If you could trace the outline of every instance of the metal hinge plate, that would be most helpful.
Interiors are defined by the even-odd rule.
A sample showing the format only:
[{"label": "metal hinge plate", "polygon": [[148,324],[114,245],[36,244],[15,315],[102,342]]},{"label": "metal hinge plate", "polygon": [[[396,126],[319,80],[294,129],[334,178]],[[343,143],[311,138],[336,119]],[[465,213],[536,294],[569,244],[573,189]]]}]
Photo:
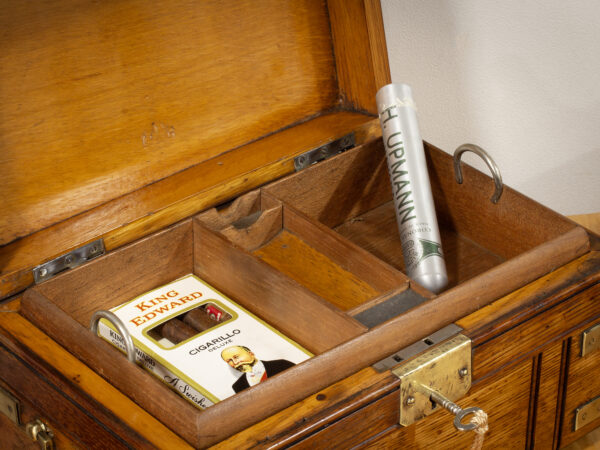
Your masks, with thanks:
[{"label": "metal hinge plate", "polygon": [[451,324],[414,343],[406,347],[392,355],[374,364],[373,367],[379,372],[384,372],[390,370],[401,363],[403,363],[419,354],[424,352],[430,349],[434,346],[460,333],[463,329],[455,324]]},{"label": "metal hinge plate", "polygon": [[13,422],[18,425],[20,424],[20,404],[18,400],[9,393],[0,387],[0,412],[9,418]]},{"label": "metal hinge plate", "polygon": [[582,333],[581,356],[583,357],[599,349],[600,347],[600,324],[596,324],[596,325],[586,330]]},{"label": "metal hinge plate", "polygon": [[64,270],[74,268],[88,261],[104,254],[105,250],[103,239],[99,239],[76,249],[66,254],[60,256],[50,261],[36,267],[33,270],[34,279],[36,284],[46,281]]},{"label": "metal hinge plate", "polygon": [[355,146],[355,134],[353,132],[340,138],[330,142],[324,145],[306,152],[298,156],[294,160],[294,166],[296,171],[299,171],[309,166],[318,162],[329,158],[339,153],[341,153]]},{"label": "metal hinge plate", "polygon": [[577,408],[575,411],[574,432],[581,428],[590,423],[600,418],[600,396]]},{"label": "metal hinge plate", "polygon": [[399,423],[404,426],[408,426],[432,413],[439,408],[431,399],[431,391],[435,391],[451,401],[455,401],[463,396],[469,391],[471,384],[471,340],[460,334],[450,339],[445,341],[397,368],[392,371],[400,380],[400,408]]}]

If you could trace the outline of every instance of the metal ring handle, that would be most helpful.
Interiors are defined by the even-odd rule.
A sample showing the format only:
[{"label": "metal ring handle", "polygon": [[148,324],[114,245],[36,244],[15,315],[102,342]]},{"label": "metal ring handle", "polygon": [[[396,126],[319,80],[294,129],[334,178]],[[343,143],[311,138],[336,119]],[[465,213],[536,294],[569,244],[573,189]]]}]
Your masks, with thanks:
[{"label": "metal ring handle", "polygon": [[465,424],[462,423],[462,419],[469,414],[473,414],[482,409],[481,408],[475,407],[469,407],[456,413],[454,421],[454,425],[457,430],[462,431],[469,431],[473,430],[478,426],[472,422]]},{"label": "metal ring handle", "polygon": [[99,320],[103,318],[112,323],[117,329],[123,340],[126,350],[128,360],[133,363],[136,364],[135,347],[130,334],[121,320],[112,312],[104,310],[98,310],[93,315],[90,322],[90,328],[93,333],[97,335]]},{"label": "metal ring handle", "polygon": [[498,202],[503,191],[503,186],[501,174],[496,164],[487,152],[477,145],[471,144],[463,144],[456,149],[454,153],[454,165],[455,177],[458,184],[462,184],[463,180],[460,161],[463,153],[469,151],[473,152],[482,158],[490,170],[492,174],[495,186],[495,191],[491,198],[492,203],[496,204]]}]

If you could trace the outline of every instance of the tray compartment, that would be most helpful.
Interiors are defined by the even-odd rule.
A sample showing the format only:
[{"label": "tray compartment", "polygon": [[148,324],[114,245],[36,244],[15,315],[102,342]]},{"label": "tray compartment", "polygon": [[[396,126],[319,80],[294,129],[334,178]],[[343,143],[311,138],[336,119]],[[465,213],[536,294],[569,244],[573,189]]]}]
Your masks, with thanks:
[{"label": "tray compartment", "polygon": [[[260,195],[257,190],[240,198],[229,207],[220,211],[215,208],[197,216],[198,221],[219,234],[232,244],[243,249],[247,252],[311,291],[334,306],[337,310],[346,311],[364,304],[391,290],[403,290],[408,288],[408,278],[403,274],[308,217],[291,207],[267,195]],[[212,276],[219,276],[207,266],[197,270],[209,271]],[[221,248],[222,255],[229,251]]]},{"label": "tray compartment", "polygon": [[[430,145],[426,145],[429,172],[449,278],[448,290],[475,278],[505,263],[511,263],[515,277],[523,284],[532,274],[543,275],[543,260],[529,268],[510,262],[516,257],[561,237],[577,228],[574,223],[507,187],[498,204],[492,204],[488,199],[494,184],[489,177],[467,165],[463,167],[464,182],[460,186],[454,179],[452,157]],[[265,193],[293,206],[400,271],[404,268],[385,156],[380,138],[266,187]],[[545,255],[556,259],[556,266],[568,261],[560,259],[558,245],[556,254]],[[582,233],[581,246],[589,245],[588,239]],[[416,283],[411,282],[411,286],[417,290]]]}]

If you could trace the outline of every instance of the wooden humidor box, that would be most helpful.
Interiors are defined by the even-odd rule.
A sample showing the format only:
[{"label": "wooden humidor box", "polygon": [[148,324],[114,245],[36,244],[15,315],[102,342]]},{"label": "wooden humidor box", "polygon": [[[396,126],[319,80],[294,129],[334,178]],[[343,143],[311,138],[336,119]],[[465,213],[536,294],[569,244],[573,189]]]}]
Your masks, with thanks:
[{"label": "wooden humidor box", "polygon": [[[57,446],[133,447],[368,446],[467,446],[473,437],[453,430],[450,413],[438,412],[408,427],[398,426],[398,380],[389,370],[378,372],[371,365],[455,322],[472,341],[472,389],[460,406],[480,405],[490,416],[489,447],[560,447],[600,423],[600,418],[572,433],[573,409],[600,394],[600,383],[584,369],[599,357],[592,353],[581,363],[575,356],[579,334],[600,320],[598,297],[599,264],[595,238],[565,218],[507,188],[497,205],[489,201],[493,183],[485,174],[464,166],[464,184],[455,183],[451,156],[427,144],[427,156],[450,281],[448,289],[435,296],[403,274],[403,264],[374,100],[377,89],[390,81],[379,3],[375,1],[224,2],[147,4],[130,0],[111,4],[72,1],[53,4],[8,5],[0,16],[5,34],[0,76],[3,96],[1,132],[4,212],[1,230],[2,303],[0,313],[0,386],[21,404],[20,423],[39,417],[53,430]],[[93,311],[110,308],[191,271],[315,353],[314,358],[204,411],[197,410],[87,329]],[[106,254],[33,286],[33,268],[102,237]],[[294,158],[353,131],[356,147],[293,174]],[[7,443],[19,444],[24,426],[2,418]],[[579,377],[590,386],[584,393],[576,388]]]}]

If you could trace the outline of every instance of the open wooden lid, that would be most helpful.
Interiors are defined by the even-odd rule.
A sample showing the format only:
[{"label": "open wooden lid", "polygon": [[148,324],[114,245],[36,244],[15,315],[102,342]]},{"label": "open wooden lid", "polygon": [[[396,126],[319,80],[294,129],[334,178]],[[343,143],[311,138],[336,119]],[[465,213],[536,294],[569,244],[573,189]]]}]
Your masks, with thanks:
[{"label": "open wooden lid", "polygon": [[0,60],[0,163],[3,212],[0,218],[0,242],[1,298],[32,284],[31,268],[82,244],[103,236],[107,248],[114,248],[293,170],[293,157],[354,130],[364,130],[358,140],[369,134],[375,112],[375,92],[390,80],[379,2],[370,0],[230,1],[146,3],[141,1],[99,2],[91,0],[69,0],[57,3],[8,1],[0,12],[1,45]]}]

